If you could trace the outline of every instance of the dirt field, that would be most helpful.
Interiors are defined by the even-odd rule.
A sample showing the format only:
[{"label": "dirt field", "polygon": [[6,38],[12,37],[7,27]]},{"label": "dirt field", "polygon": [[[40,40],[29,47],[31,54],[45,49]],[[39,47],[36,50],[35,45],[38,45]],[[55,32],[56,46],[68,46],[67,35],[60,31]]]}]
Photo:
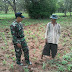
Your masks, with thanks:
[{"label": "dirt field", "polygon": [[[14,48],[12,42],[12,37],[10,33],[10,29],[9,28],[1,29],[0,32],[0,72],[57,72],[59,70],[58,67],[59,63],[61,66],[60,62],[61,63],[63,59],[63,55],[68,54],[66,53],[72,52],[72,46],[71,48],[72,44],[72,40],[71,42],[72,38],[72,29],[69,25],[69,28],[68,26],[64,28],[62,26],[60,41],[58,45],[58,52],[56,56],[55,61],[51,60],[49,57],[45,56],[44,56],[42,60],[41,58],[41,54],[45,44],[44,39],[45,29],[46,25],[36,24],[34,25],[26,26],[24,27],[24,31],[25,37],[29,47],[30,59],[30,60],[32,63],[32,65],[28,66],[28,68],[23,67],[25,66],[20,66],[16,65],[15,60],[15,55]],[[23,63],[25,64],[24,60],[24,56],[22,52],[22,56],[21,58]],[[65,72],[68,72],[66,69]],[[63,72],[65,71],[61,71],[59,72]],[[68,64],[70,63],[69,61]]]}]

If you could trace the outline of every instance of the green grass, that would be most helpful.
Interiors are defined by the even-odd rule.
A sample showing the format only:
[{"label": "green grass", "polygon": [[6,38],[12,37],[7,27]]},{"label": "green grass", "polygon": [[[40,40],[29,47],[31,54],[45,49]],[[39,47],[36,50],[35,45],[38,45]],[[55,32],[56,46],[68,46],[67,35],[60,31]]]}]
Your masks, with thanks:
[{"label": "green grass", "polygon": [[[9,27],[11,23],[15,20],[15,17],[13,13],[8,13],[10,14],[0,14],[0,28],[5,28]],[[24,24],[26,25],[24,26],[35,24],[39,24],[46,25],[49,21],[50,23],[50,19],[29,19],[29,17],[27,13],[23,13],[23,14],[26,18],[21,22]],[[63,16],[63,13],[56,13],[59,17],[60,18],[56,21],[59,23],[63,26],[71,25],[72,21],[72,16],[62,17],[60,16]],[[66,14],[69,15],[69,13]]]},{"label": "green grass", "polygon": [[[65,14],[63,13],[54,13],[57,15],[61,16],[65,16]],[[69,16],[70,16],[70,12],[67,12],[66,15]],[[71,13],[72,15],[72,12]]]},{"label": "green grass", "polygon": [[[0,13],[0,19],[10,19],[15,18],[15,14],[13,13],[3,14],[5,13]],[[25,17],[29,17],[27,13],[23,13],[23,14]]]}]

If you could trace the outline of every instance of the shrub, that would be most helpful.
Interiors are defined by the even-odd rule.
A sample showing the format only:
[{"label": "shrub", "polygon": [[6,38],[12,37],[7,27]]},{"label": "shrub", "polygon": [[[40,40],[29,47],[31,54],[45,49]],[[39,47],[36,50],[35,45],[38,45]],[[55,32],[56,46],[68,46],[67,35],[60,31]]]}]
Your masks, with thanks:
[{"label": "shrub", "polygon": [[51,14],[55,12],[56,8],[56,0],[38,0],[34,1],[30,0],[30,2],[31,3],[27,4],[27,9],[30,17],[35,19],[42,18],[48,18]]}]

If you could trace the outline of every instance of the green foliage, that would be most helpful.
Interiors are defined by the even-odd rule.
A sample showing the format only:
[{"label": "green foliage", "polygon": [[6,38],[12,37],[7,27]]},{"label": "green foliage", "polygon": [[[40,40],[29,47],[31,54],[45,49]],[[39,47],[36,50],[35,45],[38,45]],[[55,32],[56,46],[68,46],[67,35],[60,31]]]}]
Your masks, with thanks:
[{"label": "green foliage", "polygon": [[41,49],[42,48],[40,44],[39,49]]},{"label": "green foliage", "polygon": [[6,64],[6,60],[5,60],[2,61],[4,66]]},{"label": "green foliage", "polygon": [[[59,13],[60,12],[61,12],[65,14],[66,17],[66,12],[69,11],[70,13],[72,10],[72,0],[59,0],[57,4],[56,5]],[[71,17],[71,12],[70,14]]]},{"label": "green foliage", "polygon": [[64,65],[68,63],[67,61],[63,60],[62,63]]},{"label": "green foliage", "polygon": [[51,14],[55,12],[56,6],[56,0],[46,0],[32,1],[30,0],[30,2],[27,6],[27,9],[30,17],[35,19],[42,18],[48,18]]},{"label": "green foliage", "polygon": [[44,61],[43,64],[42,68],[45,69],[46,65],[46,63]]},{"label": "green foliage", "polygon": [[66,54],[66,51],[63,52]]},{"label": "green foliage", "polygon": [[34,49],[33,53],[34,52],[35,55],[36,49]]},{"label": "green foliage", "polygon": [[35,61],[38,59],[35,57],[32,59]]},{"label": "green foliage", "polygon": [[64,38],[64,42],[66,42],[66,38]]},{"label": "green foliage", "polygon": [[29,69],[24,67],[23,66],[24,72],[29,72]]},{"label": "green foliage", "polygon": [[64,66],[60,65],[58,67],[58,71],[62,72],[66,71],[65,70]]},{"label": "green foliage", "polygon": [[10,66],[13,70],[14,67],[13,64],[14,63],[10,64]]},{"label": "green foliage", "polygon": [[3,47],[1,47],[4,51],[6,48],[2,46]]},{"label": "green foliage", "polygon": [[71,58],[69,57],[71,56],[65,55],[64,54],[63,59],[69,60]]},{"label": "green foliage", "polygon": [[12,57],[12,60],[15,61],[16,60],[15,57]]},{"label": "green foliage", "polygon": [[57,56],[59,58],[61,54],[59,52]]},{"label": "green foliage", "polygon": [[8,59],[10,57],[7,53],[6,56]]},{"label": "green foliage", "polygon": [[67,71],[72,71],[72,64],[68,64],[67,69],[69,70]]}]

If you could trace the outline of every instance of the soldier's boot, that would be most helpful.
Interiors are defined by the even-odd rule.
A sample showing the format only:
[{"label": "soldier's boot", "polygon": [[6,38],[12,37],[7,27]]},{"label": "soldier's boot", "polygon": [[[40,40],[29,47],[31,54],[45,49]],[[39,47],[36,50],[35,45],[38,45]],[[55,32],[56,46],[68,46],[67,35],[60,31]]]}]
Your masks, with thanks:
[{"label": "soldier's boot", "polygon": [[22,64],[20,59],[15,61],[17,62],[16,63],[21,66],[23,66],[23,62]]},{"label": "soldier's boot", "polygon": [[32,65],[31,61],[29,60],[25,60],[25,61],[28,65]]},{"label": "soldier's boot", "polygon": [[23,63],[19,62],[17,62],[18,65],[23,66]]}]

